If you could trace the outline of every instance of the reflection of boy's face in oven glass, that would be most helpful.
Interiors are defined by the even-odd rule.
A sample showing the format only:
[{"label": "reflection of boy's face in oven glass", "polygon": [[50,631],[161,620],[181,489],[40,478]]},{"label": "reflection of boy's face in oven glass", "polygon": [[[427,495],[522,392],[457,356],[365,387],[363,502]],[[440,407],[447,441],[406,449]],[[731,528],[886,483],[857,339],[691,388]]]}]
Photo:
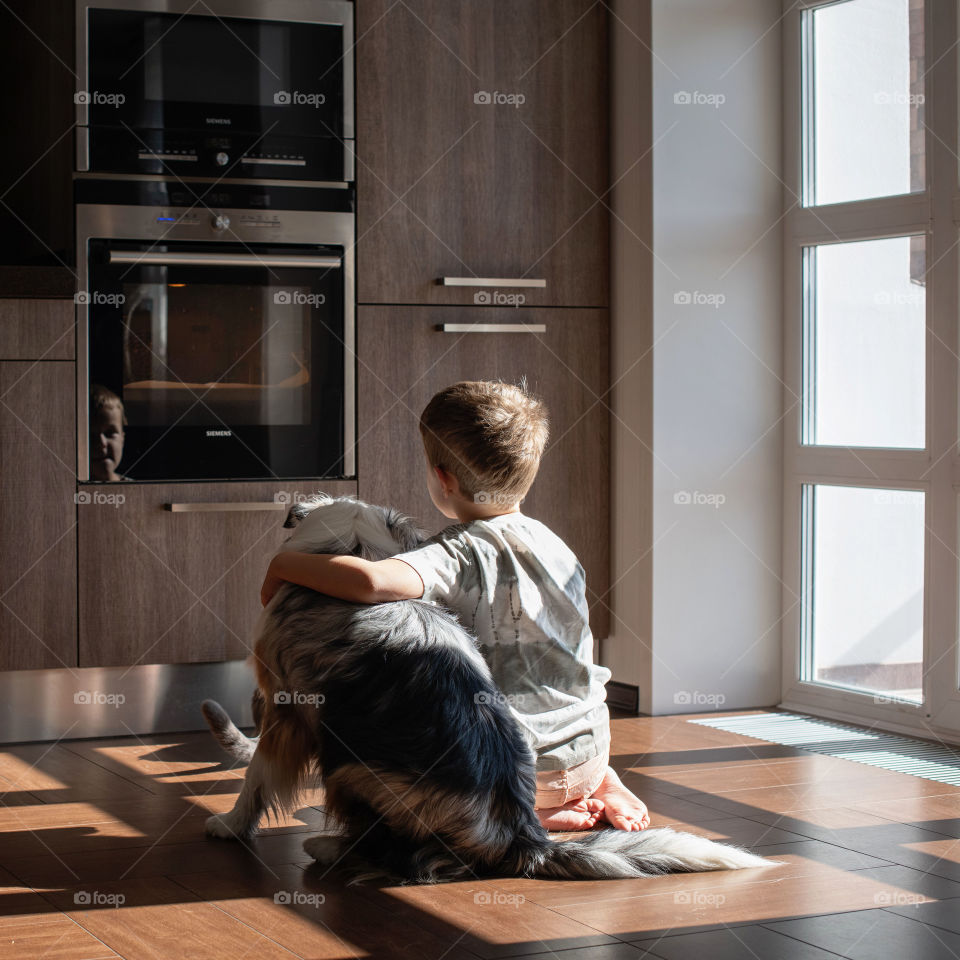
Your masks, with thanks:
[{"label": "reflection of boy's face in oven glass", "polygon": [[92,480],[103,481],[111,481],[120,479],[116,471],[122,456],[124,440],[123,415],[121,408],[115,404],[101,407],[91,413],[90,459],[90,475]]}]

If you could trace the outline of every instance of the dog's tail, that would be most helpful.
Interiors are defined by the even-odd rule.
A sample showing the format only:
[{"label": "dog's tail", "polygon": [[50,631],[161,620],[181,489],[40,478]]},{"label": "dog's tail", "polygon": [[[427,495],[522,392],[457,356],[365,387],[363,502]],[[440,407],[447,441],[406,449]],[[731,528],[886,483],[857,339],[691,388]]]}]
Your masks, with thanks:
[{"label": "dog's tail", "polygon": [[258,740],[246,736],[234,723],[218,702],[209,699],[202,702],[201,709],[214,737],[227,754],[240,762],[249,763],[252,758],[257,746]]},{"label": "dog's tail", "polygon": [[668,873],[691,872],[757,867],[777,865],[778,861],[768,860],[737,847],[713,841],[706,838],[665,828],[655,828],[639,832],[627,832],[611,829],[594,831],[574,840],[536,844],[530,849],[524,873],[544,878],[569,879],[644,878]]}]

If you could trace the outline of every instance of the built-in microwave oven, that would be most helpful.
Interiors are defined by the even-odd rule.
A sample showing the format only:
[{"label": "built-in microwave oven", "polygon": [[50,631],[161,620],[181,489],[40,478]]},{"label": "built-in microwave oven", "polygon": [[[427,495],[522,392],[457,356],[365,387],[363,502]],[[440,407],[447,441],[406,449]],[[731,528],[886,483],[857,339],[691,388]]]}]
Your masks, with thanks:
[{"label": "built-in microwave oven", "polygon": [[77,210],[78,262],[83,288],[77,296],[79,477],[81,481],[203,481],[237,479],[347,478],[355,475],[354,220],[351,190],[235,185],[221,188],[202,205],[190,187],[206,192],[208,184],[86,181]]},{"label": "built-in microwave oven", "polygon": [[354,179],[353,4],[347,0],[242,0],[76,0],[76,48],[82,88],[76,92],[77,172],[230,179],[266,179],[345,184]]}]

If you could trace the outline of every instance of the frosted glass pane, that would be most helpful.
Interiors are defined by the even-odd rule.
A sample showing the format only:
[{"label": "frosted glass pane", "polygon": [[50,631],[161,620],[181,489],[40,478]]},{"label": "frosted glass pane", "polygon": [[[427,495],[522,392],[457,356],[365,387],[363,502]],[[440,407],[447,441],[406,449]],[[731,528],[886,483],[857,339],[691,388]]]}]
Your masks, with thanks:
[{"label": "frosted glass pane", "polygon": [[924,492],[819,485],[806,491],[813,494],[812,543],[812,584],[805,585],[805,594],[813,599],[810,636],[813,646],[813,680],[872,692],[879,696],[916,701],[922,700],[923,622]]},{"label": "frosted glass pane", "polygon": [[812,196],[805,198],[808,204],[825,204],[909,193],[924,190],[923,83],[923,0],[848,0],[807,12],[813,27],[804,34],[812,45],[812,74],[809,78],[806,103],[810,119],[804,130],[814,138],[803,154],[812,159],[815,168],[809,172]]},{"label": "frosted glass pane", "polygon": [[812,396],[806,398],[807,409],[813,414],[806,442],[827,445],[903,448],[925,447],[925,334],[924,237],[900,237],[881,240],[824,245],[813,249],[810,265],[814,294],[807,306],[807,363],[813,362],[813,376],[805,379]]}]

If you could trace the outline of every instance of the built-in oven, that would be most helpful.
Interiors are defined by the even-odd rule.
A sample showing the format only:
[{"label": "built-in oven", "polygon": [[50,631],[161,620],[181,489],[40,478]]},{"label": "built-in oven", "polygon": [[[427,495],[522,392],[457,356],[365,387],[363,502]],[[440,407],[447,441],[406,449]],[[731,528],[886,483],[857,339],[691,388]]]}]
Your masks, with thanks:
[{"label": "built-in oven", "polygon": [[273,179],[339,183],[353,181],[353,3],[345,0],[104,0],[76,0],[77,61],[82,89],[76,93],[77,171],[82,172],[226,178]]},{"label": "built-in oven", "polygon": [[[191,203],[186,185],[128,183],[124,185],[87,184],[86,190],[109,193],[110,203],[80,203],[77,208],[78,262],[84,288],[77,294],[79,471],[80,481],[147,481],[349,477],[354,475],[355,403],[353,212],[350,191],[236,188],[225,194],[206,194],[206,203]],[[118,202],[117,190],[138,191],[140,203]],[[145,190],[168,202],[156,206],[143,203]],[[211,205],[211,197],[234,205]],[[291,203],[311,209],[283,209]]]}]

